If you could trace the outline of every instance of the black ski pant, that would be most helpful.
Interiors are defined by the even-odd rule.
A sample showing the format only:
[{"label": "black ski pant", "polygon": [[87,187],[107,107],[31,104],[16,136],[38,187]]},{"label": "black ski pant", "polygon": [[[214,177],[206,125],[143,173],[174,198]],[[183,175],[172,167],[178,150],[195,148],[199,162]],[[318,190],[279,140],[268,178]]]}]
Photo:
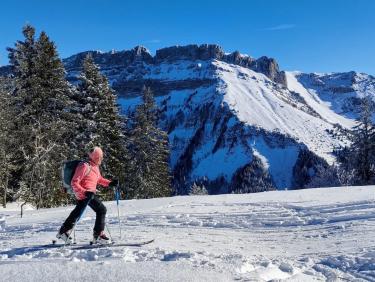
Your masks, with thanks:
[{"label": "black ski pant", "polygon": [[96,213],[96,219],[94,229],[94,234],[98,235],[104,230],[105,224],[105,220],[107,209],[97,195],[90,193],[86,193],[87,197],[83,200],[78,200],[76,206],[65,221],[60,229],[61,234],[71,230],[78,220],[82,215],[87,205],[91,207]]}]

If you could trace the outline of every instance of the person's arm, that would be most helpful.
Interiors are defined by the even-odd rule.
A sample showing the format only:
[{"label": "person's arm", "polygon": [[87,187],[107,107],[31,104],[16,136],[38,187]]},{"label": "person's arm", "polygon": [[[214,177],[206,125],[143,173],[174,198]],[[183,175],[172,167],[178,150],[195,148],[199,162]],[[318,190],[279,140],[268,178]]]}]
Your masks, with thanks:
[{"label": "person's arm", "polygon": [[108,187],[111,182],[111,180],[103,178],[101,175],[100,170],[99,173],[98,184],[105,187]]},{"label": "person's arm", "polygon": [[84,177],[88,166],[84,163],[80,164],[79,164],[75,172],[71,182],[71,185],[75,194],[76,198],[79,200],[81,200],[85,198],[85,195],[86,189],[83,189],[85,188],[80,185],[81,181]]}]

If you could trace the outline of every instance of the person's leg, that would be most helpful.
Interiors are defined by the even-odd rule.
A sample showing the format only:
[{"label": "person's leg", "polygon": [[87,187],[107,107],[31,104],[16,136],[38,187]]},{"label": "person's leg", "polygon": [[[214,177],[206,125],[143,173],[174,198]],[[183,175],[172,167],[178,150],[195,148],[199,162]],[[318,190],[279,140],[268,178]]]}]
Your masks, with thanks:
[{"label": "person's leg", "polygon": [[94,195],[92,200],[89,202],[89,206],[96,212],[96,219],[94,229],[94,235],[98,235],[103,231],[104,231],[105,224],[105,220],[107,209],[99,198],[98,196]]},{"label": "person's leg", "polygon": [[77,202],[76,206],[65,221],[61,227],[59,233],[62,234],[67,232],[73,228],[77,220],[82,214],[82,213],[90,199],[88,198],[86,198],[86,199],[78,201]]}]

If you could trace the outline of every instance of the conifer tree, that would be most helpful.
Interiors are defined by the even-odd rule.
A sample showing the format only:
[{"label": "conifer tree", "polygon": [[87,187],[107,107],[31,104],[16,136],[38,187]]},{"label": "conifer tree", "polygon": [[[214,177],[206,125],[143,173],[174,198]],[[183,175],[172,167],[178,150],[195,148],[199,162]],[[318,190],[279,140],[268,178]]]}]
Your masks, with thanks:
[{"label": "conifer tree", "polygon": [[4,85],[6,84],[5,79],[0,79],[0,129],[1,127],[0,136],[0,189],[2,200],[2,204],[4,208],[6,207],[7,199],[10,193],[9,185],[12,171],[14,170],[14,158],[13,151],[14,151],[13,144],[16,142],[13,138],[12,133],[14,129],[14,122],[13,124],[14,113],[12,105],[12,97]]},{"label": "conifer tree", "polygon": [[168,137],[167,133],[156,127],[156,108],[153,94],[150,88],[144,87],[142,94],[142,104],[136,108],[134,124],[130,133],[131,169],[131,176],[129,180],[129,186],[128,191],[131,197],[138,198],[144,198],[163,197],[171,195],[170,176],[168,161],[169,157]]},{"label": "conifer tree", "polygon": [[16,128],[15,133],[19,142],[17,148],[22,174],[18,196],[25,201],[35,204],[37,208],[59,205],[62,199],[60,189],[60,177],[59,173],[62,162],[69,153],[69,124],[71,120],[68,116],[71,92],[71,88],[65,78],[65,72],[62,62],[59,57],[55,45],[43,31],[35,41],[35,29],[28,24],[23,31],[26,41],[17,41],[15,48],[8,48],[10,60],[15,74],[15,89],[14,94],[16,101]]},{"label": "conifer tree", "polygon": [[80,111],[83,118],[80,127],[77,138],[77,143],[81,144],[82,154],[86,154],[88,150],[95,146],[99,146],[103,149],[105,156],[103,163],[103,167],[105,172],[120,180],[120,185],[124,185],[125,177],[125,173],[127,169],[128,155],[126,150],[125,139],[123,132],[124,123],[123,119],[119,114],[116,96],[110,86],[108,81],[105,76],[100,73],[100,69],[94,62],[89,54],[83,62],[83,70],[80,77],[80,83],[78,88],[79,92],[79,97]]},{"label": "conifer tree", "polygon": [[353,129],[353,142],[350,148],[350,156],[349,161],[354,167],[356,173],[357,179],[357,184],[365,185],[370,184],[375,172],[374,170],[375,160],[375,129],[371,119],[373,111],[371,107],[372,102],[370,97],[366,96],[362,101],[360,114],[357,120],[357,125]]}]

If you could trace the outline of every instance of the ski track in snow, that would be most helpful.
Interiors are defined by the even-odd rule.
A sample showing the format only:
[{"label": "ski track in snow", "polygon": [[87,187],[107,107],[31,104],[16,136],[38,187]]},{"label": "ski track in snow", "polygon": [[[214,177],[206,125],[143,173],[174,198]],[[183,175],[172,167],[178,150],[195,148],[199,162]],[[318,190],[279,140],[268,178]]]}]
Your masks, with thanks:
[{"label": "ski track in snow", "polygon": [[[49,243],[72,207],[26,211],[23,219],[19,219],[19,212],[16,208],[0,209],[0,281],[48,281],[57,276],[61,282],[73,279],[88,281],[92,274],[86,273],[91,268],[98,281],[118,281],[119,277],[131,281],[267,281],[276,280],[299,281],[375,281],[375,207],[374,186],[344,188],[316,189],[297,191],[281,191],[242,195],[192,196],[121,202],[121,216],[124,240],[131,242],[156,238],[154,243],[140,247],[107,247],[98,249],[74,250],[68,247],[46,249],[37,247]],[[77,226],[76,236],[79,243],[89,242],[95,214],[90,210],[84,216]],[[107,202],[108,211],[107,222],[114,240],[118,238],[118,225],[116,205],[112,202]]]}]

